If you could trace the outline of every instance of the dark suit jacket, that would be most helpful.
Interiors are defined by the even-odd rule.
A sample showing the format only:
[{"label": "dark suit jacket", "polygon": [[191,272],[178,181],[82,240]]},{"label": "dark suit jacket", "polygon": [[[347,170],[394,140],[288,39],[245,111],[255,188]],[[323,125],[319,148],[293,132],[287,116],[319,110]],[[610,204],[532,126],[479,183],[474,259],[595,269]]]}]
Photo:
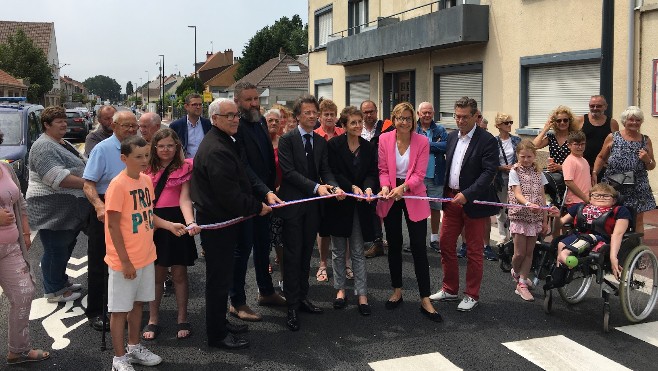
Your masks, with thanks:
[{"label": "dark suit jacket", "polygon": [[[172,122],[168,127],[176,132],[179,137],[181,141],[184,153],[187,148],[188,139],[187,130],[187,115],[184,116]],[[207,134],[212,126],[211,122],[207,119],[202,117],[200,119],[204,134]]]},{"label": "dark suit jacket", "polygon": [[[480,218],[494,215],[498,212],[499,207],[480,205],[471,203],[475,200],[498,202],[493,182],[499,162],[498,144],[494,136],[485,130],[476,126],[473,136],[465,153],[460,173],[459,188],[468,201],[463,207],[466,214],[471,218]],[[454,130],[448,136],[446,148],[446,166],[445,187],[448,188],[451,165],[458,138],[459,130]]]},{"label": "dark suit jacket", "polygon": [[[315,196],[314,191],[316,183],[308,178],[309,175],[307,166],[306,153],[304,147],[304,142],[298,127],[282,135],[279,141],[278,151],[279,157],[279,163],[282,173],[282,179],[278,194],[279,198],[285,201],[288,201],[311,197]],[[317,174],[320,178],[319,184],[330,184],[334,186],[339,186],[329,168],[328,159],[328,150],[326,140],[313,131],[313,151]],[[277,210],[277,214],[283,218],[291,217],[298,213],[300,209],[306,207],[314,202],[309,202],[283,207]]]},{"label": "dark suit jacket", "polygon": [[[270,191],[275,189],[276,173],[276,166],[274,156],[274,151],[269,134],[266,128],[261,122],[251,123],[241,118],[238,130],[235,138],[240,148],[243,152],[242,156],[247,166],[247,174],[252,184],[252,188],[255,196],[259,199],[263,200],[266,194]],[[257,130],[262,130],[266,139],[266,147],[261,146],[254,136],[251,129],[246,125],[257,125]]]},{"label": "dark suit jacket", "polygon": [[[377,147],[359,136],[359,163],[356,168],[353,164],[354,157],[349,148],[346,133],[328,140],[329,165],[338,183],[339,187],[347,192],[351,192],[353,184],[357,186],[364,192],[366,188],[370,188],[377,194],[378,188]],[[374,204],[363,201],[358,202],[356,198],[348,197],[341,201],[330,199],[326,201],[326,212],[324,220],[327,224],[331,235],[341,237],[350,237],[352,233],[354,210],[358,212],[360,226],[364,241],[374,240],[374,226],[372,222],[375,211]]]},{"label": "dark suit jacket", "polygon": [[252,195],[250,182],[246,174],[244,164],[240,156],[238,148],[231,137],[224,132],[213,126],[210,131],[203,139],[195,156],[190,188],[190,195],[196,209],[203,217],[203,222],[221,222],[241,216],[247,216],[260,213],[262,207],[261,202]]}]

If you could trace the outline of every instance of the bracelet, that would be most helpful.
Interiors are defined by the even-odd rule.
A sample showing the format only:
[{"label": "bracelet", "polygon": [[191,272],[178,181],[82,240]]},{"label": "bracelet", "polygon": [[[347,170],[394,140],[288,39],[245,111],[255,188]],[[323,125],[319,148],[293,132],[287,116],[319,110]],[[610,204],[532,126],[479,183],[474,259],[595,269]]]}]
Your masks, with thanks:
[{"label": "bracelet", "polygon": [[194,220],[193,222],[191,222],[187,224],[186,223],[186,227],[188,227],[193,224],[197,224],[196,223]]}]

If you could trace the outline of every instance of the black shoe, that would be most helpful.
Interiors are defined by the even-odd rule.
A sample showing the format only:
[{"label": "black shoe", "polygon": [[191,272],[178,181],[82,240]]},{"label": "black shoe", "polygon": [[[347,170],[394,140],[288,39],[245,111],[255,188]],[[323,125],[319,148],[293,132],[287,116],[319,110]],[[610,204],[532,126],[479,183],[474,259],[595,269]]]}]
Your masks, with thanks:
[{"label": "black shoe", "polygon": [[457,257],[460,258],[465,258],[467,254],[467,247],[466,243],[462,243],[462,244],[460,248],[457,253]]},{"label": "black shoe", "polygon": [[248,332],[248,325],[246,324],[234,324],[228,321],[227,321],[225,326],[228,332],[234,334],[239,334]]},{"label": "black shoe", "polygon": [[431,320],[435,322],[442,322],[442,316],[437,312],[431,312],[427,311],[424,307],[421,306],[420,308],[420,312],[425,316]]},{"label": "black shoe", "polygon": [[395,309],[403,303],[403,299],[401,296],[400,299],[396,301],[387,300],[385,304],[385,308],[389,310]]},{"label": "black shoe", "polygon": [[314,314],[318,314],[323,313],[323,310],[319,307],[315,305],[311,302],[308,300],[304,300],[300,302],[299,310],[303,312]]},{"label": "black shoe", "polygon": [[368,305],[370,304],[359,304],[358,307],[359,313],[364,316],[368,316],[372,314],[371,307]]},{"label": "black shoe", "polygon": [[439,244],[439,241],[433,241],[431,242],[430,243],[429,248],[433,251],[437,253],[439,253],[441,252]]},{"label": "black shoe", "polygon": [[335,298],[334,302],[333,303],[333,308],[336,309],[343,309],[347,307],[347,302],[346,298]]},{"label": "black shoe", "polygon": [[245,339],[239,338],[230,333],[222,340],[218,341],[209,342],[208,346],[212,347],[235,350],[238,349],[243,349],[249,347],[249,341]]},{"label": "black shoe", "polygon": [[297,331],[300,329],[298,315],[297,310],[288,310],[287,319],[286,324],[291,331]]},{"label": "black shoe", "polygon": [[[94,329],[98,331],[102,331],[103,329],[103,316],[101,315],[89,319],[90,326]],[[106,332],[110,330],[110,322],[109,318],[106,317],[105,328]]]},{"label": "black shoe", "polygon": [[483,251],[483,255],[486,260],[491,261],[498,261],[498,256],[493,250],[491,246],[488,245],[484,247]]}]

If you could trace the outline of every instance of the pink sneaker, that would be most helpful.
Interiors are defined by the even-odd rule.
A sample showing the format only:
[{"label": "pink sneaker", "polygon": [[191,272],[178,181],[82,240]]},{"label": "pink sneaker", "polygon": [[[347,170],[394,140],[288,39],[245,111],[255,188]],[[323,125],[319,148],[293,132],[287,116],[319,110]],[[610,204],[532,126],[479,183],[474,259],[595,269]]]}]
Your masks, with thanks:
[{"label": "pink sneaker", "polygon": [[517,284],[515,291],[515,293],[519,295],[523,300],[528,301],[534,301],[534,297],[532,295],[529,291],[528,288],[525,283],[521,282]]}]

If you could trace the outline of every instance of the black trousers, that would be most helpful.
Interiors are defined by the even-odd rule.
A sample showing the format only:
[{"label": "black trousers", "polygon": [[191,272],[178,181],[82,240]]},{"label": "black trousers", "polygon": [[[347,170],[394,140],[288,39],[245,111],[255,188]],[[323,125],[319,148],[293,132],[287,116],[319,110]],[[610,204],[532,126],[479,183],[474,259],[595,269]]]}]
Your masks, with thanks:
[{"label": "black trousers", "polygon": [[107,287],[108,267],[104,260],[106,252],[104,223],[99,221],[94,210],[92,210],[87,231],[88,239],[88,270],[87,274],[88,284],[88,288],[87,305],[85,313],[88,318],[92,318],[102,315],[104,303],[104,297],[107,297]]},{"label": "black trousers", "polygon": [[289,309],[298,309],[301,301],[307,298],[309,287],[309,282],[310,262],[314,246],[319,224],[319,207],[317,202],[310,202],[300,207],[298,212],[294,213],[292,217],[284,218],[282,234],[283,246],[283,259],[285,266],[283,277],[284,285],[283,284],[284,292]]},{"label": "black trousers", "polygon": [[[226,321],[228,293],[232,284],[233,264],[233,253],[237,244],[239,225],[234,225],[226,228],[213,230],[202,230],[201,235],[203,247],[205,251],[206,274],[205,298],[206,302],[206,328],[208,343],[221,341],[227,336]],[[212,223],[214,221],[204,220],[202,213],[198,211],[197,218],[200,224]]]},{"label": "black trousers", "polygon": [[404,214],[408,230],[416,277],[421,298],[430,296],[430,284],[429,267],[427,255],[426,245],[427,223],[426,219],[416,222],[414,222],[409,219],[405,201],[395,201],[384,220],[384,225],[389,246],[388,255],[388,260],[392,286],[394,288],[402,288],[402,245],[403,241],[402,230],[402,214]]}]

